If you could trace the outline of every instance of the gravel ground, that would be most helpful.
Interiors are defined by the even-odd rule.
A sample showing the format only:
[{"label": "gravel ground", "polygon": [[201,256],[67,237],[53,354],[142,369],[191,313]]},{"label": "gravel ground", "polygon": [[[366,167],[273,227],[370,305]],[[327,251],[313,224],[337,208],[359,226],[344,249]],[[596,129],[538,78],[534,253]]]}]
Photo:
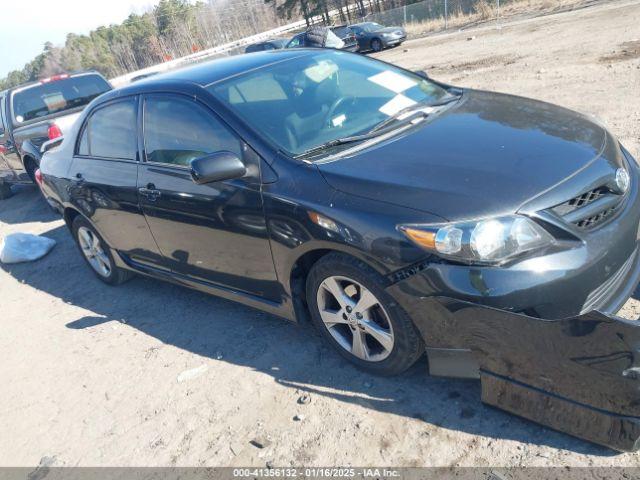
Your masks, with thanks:
[{"label": "gravel ground", "polygon": [[[1,326],[0,465],[57,465],[64,466],[137,465],[231,466],[346,465],[447,466],[640,465],[640,455],[621,455],[481,405],[478,382],[429,378],[424,360],[402,377],[389,379],[367,376],[346,364],[307,326],[297,326],[236,304],[154,280],[137,278],[115,289],[99,282],[84,264],[62,222],[46,208],[35,187],[21,187],[13,198],[0,203],[0,236],[17,231],[45,234],[59,243],[49,255],[36,263],[0,266]],[[413,68],[425,68],[435,78],[465,86],[520,94],[553,102],[600,117],[637,157],[640,153],[640,2],[605,3],[571,12],[482,28],[411,41],[377,56]],[[640,312],[634,299],[624,309],[625,316],[637,318]]]}]

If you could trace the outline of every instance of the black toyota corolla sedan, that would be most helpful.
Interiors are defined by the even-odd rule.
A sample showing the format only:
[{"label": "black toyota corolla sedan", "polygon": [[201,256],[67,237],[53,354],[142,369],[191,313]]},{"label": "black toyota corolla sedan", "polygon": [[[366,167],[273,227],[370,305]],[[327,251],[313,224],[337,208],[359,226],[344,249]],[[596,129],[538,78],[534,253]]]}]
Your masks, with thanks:
[{"label": "black toyota corolla sedan", "polygon": [[42,189],[51,204],[61,212],[86,262],[103,282],[116,285],[136,272],[215,294],[292,320],[309,318],[338,351],[357,366],[378,374],[398,374],[427,352],[431,374],[481,378],[483,401],[539,422],[617,449],[634,449],[640,434],[638,326],[613,315],[632,293],[639,277],[638,233],[640,206],[637,163],[607,130],[587,117],[543,102],[494,93],[452,87],[380,61],[341,51],[296,49],[231,57],[157,76],[108,93],[93,101],[61,144],[44,154],[40,175]]}]

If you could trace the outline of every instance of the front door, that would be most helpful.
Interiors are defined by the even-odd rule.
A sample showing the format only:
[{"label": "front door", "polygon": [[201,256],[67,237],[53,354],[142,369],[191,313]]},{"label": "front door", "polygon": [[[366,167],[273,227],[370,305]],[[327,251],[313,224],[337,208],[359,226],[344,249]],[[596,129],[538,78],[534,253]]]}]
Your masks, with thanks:
[{"label": "front door", "polygon": [[137,100],[134,96],[105,104],[94,110],[84,123],[69,173],[71,184],[69,190],[71,203],[91,221],[109,245],[130,259],[139,263],[157,265],[162,264],[162,258],[150,232],[138,202],[137,185],[138,168],[137,115]]},{"label": "front door", "polygon": [[[278,300],[277,282],[265,223],[260,186],[259,161],[257,155],[245,144],[207,107],[191,97],[165,94],[147,95],[144,101],[144,142],[145,160],[142,164],[138,182],[140,203],[157,244],[166,261],[166,265],[176,273],[219,286]],[[190,160],[218,151],[231,151],[245,161],[248,172],[243,178],[200,185],[193,183],[190,174]]]}]

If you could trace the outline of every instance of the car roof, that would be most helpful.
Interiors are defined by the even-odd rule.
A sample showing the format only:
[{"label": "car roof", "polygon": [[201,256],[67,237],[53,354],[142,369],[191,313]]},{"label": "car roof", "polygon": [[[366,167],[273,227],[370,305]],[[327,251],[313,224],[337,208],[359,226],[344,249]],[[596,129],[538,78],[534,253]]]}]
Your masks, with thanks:
[{"label": "car roof", "polygon": [[291,59],[298,58],[319,53],[317,49],[301,49],[284,49],[265,51],[224,57],[200,63],[196,65],[179,69],[173,71],[152,76],[118,89],[118,95],[141,93],[147,90],[154,90],[165,85],[180,83],[196,84],[203,87],[240,74]]}]

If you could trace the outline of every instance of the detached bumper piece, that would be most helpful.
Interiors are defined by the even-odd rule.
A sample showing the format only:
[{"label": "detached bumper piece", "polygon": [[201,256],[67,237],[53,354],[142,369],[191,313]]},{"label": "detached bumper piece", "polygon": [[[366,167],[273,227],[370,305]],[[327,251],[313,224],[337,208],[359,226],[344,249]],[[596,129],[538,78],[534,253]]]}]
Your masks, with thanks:
[{"label": "detached bumper piece", "polygon": [[[435,375],[474,378],[480,378],[483,402],[554,429],[620,451],[634,451],[640,447],[640,321],[631,321],[594,310],[571,318],[549,320],[444,297],[418,296],[416,290],[400,281],[387,289],[408,312],[415,322],[427,346],[430,372]],[[638,280],[635,271],[626,287],[602,309],[614,313],[630,295]]]},{"label": "detached bumper piece", "polygon": [[640,418],[628,417],[597,409],[573,401],[489,372],[481,372],[482,402],[549,427],[580,438],[621,451],[634,451],[638,449],[640,436]]},{"label": "detached bumper piece", "polygon": [[479,365],[483,402],[566,433],[621,451],[634,451],[640,446],[640,323],[596,312],[562,320],[545,320],[458,302],[443,302],[451,314],[452,322],[442,326],[451,333],[456,332],[457,341],[471,350]]}]

